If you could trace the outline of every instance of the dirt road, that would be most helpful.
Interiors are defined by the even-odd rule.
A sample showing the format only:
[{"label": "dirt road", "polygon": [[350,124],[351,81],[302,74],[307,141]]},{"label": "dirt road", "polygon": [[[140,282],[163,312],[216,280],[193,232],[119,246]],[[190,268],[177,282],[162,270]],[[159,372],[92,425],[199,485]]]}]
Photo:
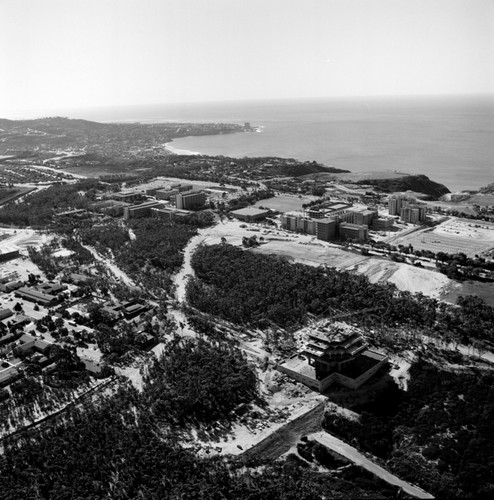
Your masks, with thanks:
[{"label": "dirt road", "polygon": [[400,479],[367,458],[356,449],[332,435],[325,432],[317,432],[308,436],[309,439],[315,440],[330,449],[335,451],[341,455],[386,481],[390,484],[401,487],[406,493],[417,498],[426,499],[432,499],[434,497],[420,488],[412,485]]}]

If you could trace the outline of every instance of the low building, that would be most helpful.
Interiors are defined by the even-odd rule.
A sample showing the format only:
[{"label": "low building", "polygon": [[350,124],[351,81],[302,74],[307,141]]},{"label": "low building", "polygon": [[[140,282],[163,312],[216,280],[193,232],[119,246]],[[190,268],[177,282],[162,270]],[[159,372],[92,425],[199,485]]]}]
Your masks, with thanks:
[{"label": "low building", "polygon": [[118,201],[130,203],[141,200],[143,195],[141,192],[131,191],[120,191],[122,192],[112,193],[111,198]]},{"label": "low building", "polygon": [[103,371],[103,367],[101,363],[85,358],[81,358],[81,360],[85,366],[85,370],[92,376],[96,378],[104,378],[105,376],[105,372]]},{"label": "low building", "polygon": [[72,273],[71,273],[68,278],[69,281],[77,285],[83,285],[87,283],[90,279],[90,276],[84,274]]},{"label": "low building", "polygon": [[292,378],[322,393],[336,383],[350,389],[357,389],[372,377],[387,361],[387,357],[380,353],[370,350],[367,343],[359,330],[344,323],[335,323],[330,320],[324,320],[308,329],[305,349],[298,355],[294,356],[276,368]]},{"label": "low building", "polygon": [[0,291],[8,293],[18,289],[24,286],[25,284],[24,282],[20,281],[13,281],[8,283],[2,284],[0,284]]},{"label": "low building", "polygon": [[38,339],[38,338],[28,334],[23,334],[19,339],[19,344],[18,349],[26,353],[37,352],[46,355],[53,344],[42,339]]},{"label": "low building", "polygon": [[124,209],[131,205],[128,203],[123,201],[113,200],[104,200],[90,204],[88,208],[96,212],[112,216],[114,217],[123,215]]},{"label": "low building", "polygon": [[390,217],[379,217],[372,220],[371,229],[372,229],[376,231],[390,231],[392,228],[394,224],[394,219]]},{"label": "low building", "polygon": [[177,194],[179,194],[179,190],[177,189],[158,189],[155,193],[155,197],[162,200],[169,200],[174,199]]},{"label": "low building", "polygon": [[2,308],[4,309],[0,309],[0,321],[2,320],[10,317],[13,316],[13,312],[8,308]]},{"label": "low building", "polygon": [[230,212],[234,217],[240,220],[247,222],[253,222],[265,219],[270,213],[270,210],[262,209],[251,206],[236,210]]},{"label": "low building", "polygon": [[56,296],[38,291],[36,288],[22,287],[15,292],[15,296],[29,301],[34,302],[45,307],[50,307],[54,305],[58,302],[58,298]]},{"label": "low building", "polygon": [[13,366],[10,366],[5,369],[0,369],[0,387],[4,387],[7,386],[16,380],[20,377],[20,374],[17,368]]},{"label": "low building", "polygon": [[15,247],[6,247],[0,249],[0,262],[3,262],[17,258],[20,256],[19,251],[19,249]]},{"label": "low building", "polygon": [[347,222],[343,222],[339,224],[339,234],[341,239],[346,240],[351,239],[355,240],[359,242],[365,241],[368,237],[368,227],[365,225],[352,224]]}]

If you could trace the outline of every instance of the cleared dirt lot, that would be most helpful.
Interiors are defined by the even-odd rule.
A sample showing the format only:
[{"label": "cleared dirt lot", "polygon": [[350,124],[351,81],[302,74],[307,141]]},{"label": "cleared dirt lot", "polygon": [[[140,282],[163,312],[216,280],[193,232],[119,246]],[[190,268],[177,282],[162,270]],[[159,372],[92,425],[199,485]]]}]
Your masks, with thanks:
[{"label": "cleared dirt lot", "polygon": [[371,258],[326,245],[317,241],[312,241],[308,237],[301,236],[297,239],[286,241],[271,239],[269,235],[262,235],[265,239],[266,243],[253,251],[265,254],[274,254],[281,255],[289,259],[306,264],[317,266],[322,264],[341,269],[348,268],[370,259]]},{"label": "cleared dirt lot", "polygon": [[415,249],[428,250],[435,252],[455,253],[462,252],[471,257],[482,254],[488,254],[494,247],[494,224],[481,221],[462,219],[452,219],[444,222],[431,230],[420,231],[396,239],[393,244],[412,245]]}]

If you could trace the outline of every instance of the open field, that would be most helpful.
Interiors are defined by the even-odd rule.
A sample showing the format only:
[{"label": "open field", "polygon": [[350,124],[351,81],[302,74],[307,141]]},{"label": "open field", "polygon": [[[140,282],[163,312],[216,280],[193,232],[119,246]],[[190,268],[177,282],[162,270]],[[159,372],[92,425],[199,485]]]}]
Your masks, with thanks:
[{"label": "open field", "polygon": [[481,221],[454,218],[444,222],[431,230],[419,231],[396,239],[393,244],[412,245],[414,249],[429,250],[436,252],[455,253],[462,252],[471,257],[482,254],[488,254],[494,247],[494,224]]},{"label": "open field", "polygon": [[19,248],[22,254],[27,254],[27,247],[32,246],[37,247],[50,241],[54,237],[52,235],[31,229],[20,229],[0,228],[0,235],[4,238],[0,240],[0,247],[3,248],[15,246]]},{"label": "open field", "polygon": [[310,202],[318,198],[314,196],[304,196],[300,197],[295,195],[285,195],[283,196],[278,196],[271,198],[261,200],[257,202],[254,206],[258,207],[260,206],[283,212],[302,210],[302,205]]},{"label": "open field", "polygon": [[[311,241],[310,237],[300,235],[300,240],[295,239],[288,241],[270,239],[270,235],[264,235],[265,243],[254,251],[265,254],[273,254],[280,255],[292,260],[306,264],[316,266],[323,264],[340,269],[343,269],[354,266],[359,263],[367,261],[371,257],[366,257],[355,253],[346,251],[339,248],[330,246],[317,240]],[[295,238],[299,235],[290,235]]]}]

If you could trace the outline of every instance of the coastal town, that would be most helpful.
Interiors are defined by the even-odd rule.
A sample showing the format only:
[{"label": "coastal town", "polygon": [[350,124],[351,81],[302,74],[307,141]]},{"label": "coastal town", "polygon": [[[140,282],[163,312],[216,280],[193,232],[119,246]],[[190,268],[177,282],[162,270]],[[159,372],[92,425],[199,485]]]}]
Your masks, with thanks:
[{"label": "coastal town", "polygon": [[[180,135],[249,132],[252,126],[171,126],[105,125],[62,119],[46,119],[31,123],[3,122],[0,164],[0,410],[0,439],[7,444],[31,430],[48,428],[75,409],[102,402],[127,387],[151,398],[157,372],[175,364],[192,381],[202,354],[187,358],[192,349],[227,349],[249,374],[252,386],[236,385],[234,407],[226,405],[216,423],[205,423],[193,404],[171,413],[165,427],[179,421],[183,446],[196,447],[200,456],[236,457],[244,462],[291,456],[307,465],[326,464],[333,473],[352,464],[371,474],[379,487],[419,498],[434,498],[444,485],[444,474],[453,474],[453,466],[424,447],[411,431],[407,438],[420,458],[415,475],[403,473],[407,457],[369,446],[356,430],[371,408],[376,408],[394,391],[406,399],[411,384],[424,382],[414,366],[446,367],[447,376],[458,369],[470,377],[492,377],[494,297],[494,188],[488,186],[478,192],[455,193],[423,176],[408,176],[389,171],[357,179],[352,174],[311,162],[277,158],[230,158],[171,154],[162,144]],[[19,149],[18,135],[33,137],[30,148]],[[433,492],[423,471],[434,466]],[[188,382],[177,408],[190,397],[192,385]],[[435,446],[442,450],[442,433],[433,433]],[[447,433],[467,424],[452,421]],[[323,430],[341,439],[330,443]],[[352,440],[345,434],[355,427]]]}]

